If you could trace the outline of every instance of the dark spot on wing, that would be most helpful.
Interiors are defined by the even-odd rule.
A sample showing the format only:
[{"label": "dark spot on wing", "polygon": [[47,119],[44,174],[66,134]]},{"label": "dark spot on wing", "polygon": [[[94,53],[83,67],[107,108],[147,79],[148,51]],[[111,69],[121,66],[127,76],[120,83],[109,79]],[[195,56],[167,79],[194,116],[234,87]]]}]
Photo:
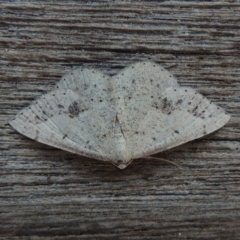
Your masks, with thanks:
[{"label": "dark spot on wing", "polygon": [[64,106],[60,104],[57,105],[59,109],[60,107],[61,109],[65,107]]},{"label": "dark spot on wing", "polygon": [[198,108],[198,106],[197,106],[193,108],[192,112],[195,113]]},{"label": "dark spot on wing", "polygon": [[76,117],[74,116],[78,116],[79,113],[84,111],[85,110],[87,109],[81,108],[81,106],[75,101],[70,105],[69,105],[68,109],[68,113],[69,113],[71,118]]},{"label": "dark spot on wing", "polygon": [[206,125],[203,125],[204,130],[203,133],[205,136],[207,134],[206,127]]},{"label": "dark spot on wing", "polygon": [[172,100],[168,100],[166,96],[162,101],[161,104],[162,102],[162,110],[163,112],[169,114],[167,113],[172,113],[170,112],[174,109],[172,104]]},{"label": "dark spot on wing", "polygon": [[184,100],[180,99],[176,102],[176,105],[178,105],[182,103],[183,101]]},{"label": "dark spot on wing", "polygon": [[166,97],[162,100],[163,108],[164,109],[166,109],[170,107],[171,105],[171,101],[168,101],[167,97]]}]

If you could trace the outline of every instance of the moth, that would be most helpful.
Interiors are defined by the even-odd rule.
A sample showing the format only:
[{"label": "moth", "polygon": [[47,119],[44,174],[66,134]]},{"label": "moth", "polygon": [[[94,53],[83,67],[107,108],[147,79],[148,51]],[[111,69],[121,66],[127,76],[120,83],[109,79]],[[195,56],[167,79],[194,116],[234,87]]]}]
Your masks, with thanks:
[{"label": "moth", "polygon": [[172,74],[161,66],[153,62],[148,61],[135,63],[124,69],[114,76],[110,76],[91,68],[80,68],[69,73],[62,77],[51,92],[45,94],[35,101],[28,107],[19,112],[14,119],[10,121],[10,125],[20,133],[39,142],[77,154],[91,158],[109,162],[121,169],[126,168],[133,159],[144,158],[201,137],[219,129],[229,121],[230,117],[222,108],[217,106],[202,95],[190,88],[180,87]]}]

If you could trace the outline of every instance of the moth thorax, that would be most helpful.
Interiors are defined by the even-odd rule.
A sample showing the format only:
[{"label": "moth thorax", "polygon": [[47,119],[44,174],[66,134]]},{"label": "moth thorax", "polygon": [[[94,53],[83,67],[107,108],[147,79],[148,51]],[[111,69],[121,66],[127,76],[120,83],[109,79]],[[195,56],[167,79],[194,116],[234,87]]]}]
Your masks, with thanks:
[{"label": "moth thorax", "polygon": [[121,127],[118,117],[116,116],[115,126],[114,133],[114,149],[115,155],[114,166],[115,164],[118,168],[123,169],[126,167],[131,160],[130,154],[128,150],[126,140]]}]

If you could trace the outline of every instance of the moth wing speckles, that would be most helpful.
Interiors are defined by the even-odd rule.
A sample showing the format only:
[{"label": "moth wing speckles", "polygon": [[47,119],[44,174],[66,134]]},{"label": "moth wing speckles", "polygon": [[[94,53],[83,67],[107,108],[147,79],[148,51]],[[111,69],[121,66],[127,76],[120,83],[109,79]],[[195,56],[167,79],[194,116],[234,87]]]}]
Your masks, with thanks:
[{"label": "moth wing speckles", "polygon": [[28,107],[22,110],[10,124],[19,132],[37,141],[71,152],[88,157],[111,162],[121,169],[125,168],[133,159],[148,156],[168,149],[203,136],[220,128],[228,122],[230,116],[224,113],[223,109],[212,103],[200,94],[196,93],[193,89],[179,87],[176,80],[171,73],[158,64],[151,62],[138,62],[128,67],[112,77],[106,75],[95,69],[85,68],[80,68],[65,75],[56,85],[54,90],[35,101]]},{"label": "moth wing speckles", "polygon": [[133,158],[138,158],[144,156],[148,156],[174,147],[195,139],[199,138],[216,130],[222,127],[229,121],[230,117],[229,115],[225,114],[224,110],[212,103],[202,95],[193,90],[194,89],[178,87],[179,88],[167,88],[162,94],[160,98],[153,102],[152,106],[145,117],[142,120],[139,126],[138,133],[132,137],[131,141],[136,143],[132,147],[132,152]]},{"label": "moth wing speckles", "polygon": [[51,92],[43,96],[28,107],[24,109],[18,114],[14,120],[10,121],[11,126],[21,133],[35,140],[64,150],[93,158],[107,161],[109,158],[108,149],[105,149],[112,137],[112,125],[115,119],[109,119],[114,117],[113,110],[114,110],[112,101],[111,90],[106,94],[103,88],[104,85],[110,85],[108,80],[105,84],[102,80],[101,84],[102,88],[98,88],[99,92],[94,95],[91,99],[87,99],[86,92],[85,95],[80,93],[75,90],[61,88],[57,88]]},{"label": "moth wing speckles", "polygon": [[158,98],[165,89],[169,87],[178,87],[177,80],[172,76],[173,75],[161,66],[153,62],[138,62],[131,65],[116,75],[113,79],[115,86],[116,90],[115,91],[116,105],[119,122],[124,130],[124,135],[126,138],[131,149],[134,144],[131,140],[132,136],[137,132],[140,123],[144,118],[147,113],[151,107],[153,101]]},{"label": "moth wing speckles", "polygon": [[83,68],[81,67],[63,76],[60,81],[56,84],[55,89],[70,89],[78,93],[84,103],[85,106],[93,112],[97,114],[94,116],[99,118],[95,120],[99,123],[99,125],[110,131],[112,128],[115,112],[114,93],[112,84],[110,80],[110,76],[104,74],[97,69],[89,68]]}]

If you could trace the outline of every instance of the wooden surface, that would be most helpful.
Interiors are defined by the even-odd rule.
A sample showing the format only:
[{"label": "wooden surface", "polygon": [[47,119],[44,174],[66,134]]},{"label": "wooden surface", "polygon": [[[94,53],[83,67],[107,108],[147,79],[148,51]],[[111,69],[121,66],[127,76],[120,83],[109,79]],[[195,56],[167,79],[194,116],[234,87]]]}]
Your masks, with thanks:
[{"label": "wooden surface", "polygon": [[[191,2],[123,1],[53,1],[10,1],[1,1],[0,10],[0,129],[0,239],[153,239],[240,239],[240,50],[240,4],[236,1]],[[36,98],[51,89],[63,74],[78,66],[93,66],[112,74],[133,62],[150,59],[159,63],[168,68],[178,79],[180,85],[193,87],[212,101],[225,108],[232,117],[229,123],[217,132],[157,155],[173,161],[178,164],[179,168],[156,161],[136,160],[125,170],[119,170],[112,165],[74,155],[42,144],[29,139],[19,134],[8,125],[8,121],[22,108],[28,105]]]}]

